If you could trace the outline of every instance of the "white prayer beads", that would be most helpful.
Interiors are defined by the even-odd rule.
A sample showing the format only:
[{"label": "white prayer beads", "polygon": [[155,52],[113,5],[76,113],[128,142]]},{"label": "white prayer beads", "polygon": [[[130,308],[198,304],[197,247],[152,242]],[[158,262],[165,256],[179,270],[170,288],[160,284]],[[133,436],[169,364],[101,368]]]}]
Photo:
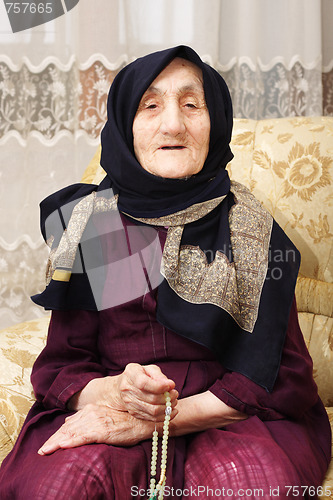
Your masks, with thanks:
[{"label": "white prayer beads", "polygon": [[156,486],[156,469],[158,449],[158,433],[155,427],[152,438],[151,474],[150,485],[150,489],[151,495],[150,500],[163,500],[163,495],[166,478],[167,456],[168,439],[169,435],[169,430],[170,416],[172,412],[171,400],[169,392],[165,392],[164,394],[166,402],[165,416],[163,425],[162,446],[161,457],[160,474],[160,478],[158,483]]}]

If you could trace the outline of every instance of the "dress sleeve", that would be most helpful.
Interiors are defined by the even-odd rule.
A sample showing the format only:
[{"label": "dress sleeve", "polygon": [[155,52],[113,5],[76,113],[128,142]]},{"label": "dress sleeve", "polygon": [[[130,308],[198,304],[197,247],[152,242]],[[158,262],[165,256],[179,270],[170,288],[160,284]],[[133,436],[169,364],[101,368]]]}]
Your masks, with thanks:
[{"label": "dress sleeve", "polygon": [[91,379],[106,376],[105,370],[100,363],[97,346],[98,336],[98,312],[77,310],[79,311],[53,311],[49,328],[47,344],[37,359],[32,370],[31,380],[37,401],[43,404],[46,409],[57,408],[65,409],[68,401],[74,394],[82,389]]},{"label": "dress sleeve", "polygon": [[318,401],[317,387],[312,376],[312,361],[305,344],[298,322],[296,303],[294,299],[290,314],[287,333],[282,355],[280,368],[275,385],[271,393],[239,373],[233,372],[227,372],[210,387],[210,391],[229,406],[249,415],[256,415],[263,420],[274,420],[286,418],[298,419]]}]

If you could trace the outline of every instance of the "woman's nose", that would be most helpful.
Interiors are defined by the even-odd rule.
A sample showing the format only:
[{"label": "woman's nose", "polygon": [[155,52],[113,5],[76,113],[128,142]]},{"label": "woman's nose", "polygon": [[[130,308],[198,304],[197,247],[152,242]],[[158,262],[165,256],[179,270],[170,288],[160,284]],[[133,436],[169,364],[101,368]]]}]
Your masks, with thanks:
[{"label": "woman's nose", "polygon": [[178,104],[174,103],[170,103],[165,105],[161,115],[161,120],[160,131],[162,134],[166,134],[175,136],[184,132],[185,128],[184,118]]}]

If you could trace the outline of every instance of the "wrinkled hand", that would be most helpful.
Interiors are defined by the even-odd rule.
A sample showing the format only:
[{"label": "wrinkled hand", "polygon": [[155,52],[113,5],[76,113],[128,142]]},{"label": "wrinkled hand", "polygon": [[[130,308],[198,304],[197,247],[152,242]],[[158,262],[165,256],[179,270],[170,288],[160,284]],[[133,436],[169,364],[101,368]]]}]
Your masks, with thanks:
[{"label": "wrinkled hand", "polygon": [[127,411],[131,415],[137,418],[157,422],[164,420],[165,412],[165,400],[164,393],[168,391],[170,394],[172,410],[171,419],[178,413],[175,407],[177,404],[178,392],[174,389],[175,383],[164,375],[158,366],[154,365],[148,365],[144,366],[134,363],[129,363],[126,367],[123,373],[115,379],[117,396],[115,400],[116,408],[123,411]]},{"label": "wrinkled hand", "polygon": [[118,411],[106,406],[92,404],[88,404],[81,410],[70,416],[65,419],[65,423],[45,442],[38,452],[41,455],[51,454],[58,449],[63,449],[72,448],[92,443],[103,443],[118,446],[132,446],[143,440],[151,438],[155,423],[137,419],[126,412]]}]

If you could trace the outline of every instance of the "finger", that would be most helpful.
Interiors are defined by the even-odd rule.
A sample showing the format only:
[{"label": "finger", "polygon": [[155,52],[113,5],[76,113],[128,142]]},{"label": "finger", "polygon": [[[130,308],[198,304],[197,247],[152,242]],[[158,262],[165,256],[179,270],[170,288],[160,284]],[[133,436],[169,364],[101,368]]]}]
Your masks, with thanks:
[{"label": "finger", "polygon": [[66,440],[70,436],[67,436],[64,432],[62,427],[46,441],[38,451],[38,454],[43,455],[47,454],[52,453],[57,450],[60,446],[59,443]]},{"label": "finger", "polygon": [[[143,411],[129,411],[129,414],[140,420],[142,420],[154,422],[163,422],[165,417],[165,406],[160,409],[162,410],[158,412],[152,408],[150,412],[148,408],[145,412]],[[171,414],[170,416],[172,420],[175,417],[178,412],[177,408],[173,409]]]},{"label": "finger", "polygon": [[38,454],[43,455],[53,454],[52,453],[59,449],[67,449],[77,447],[86,444],[88,444],[93,441],[86,436],[80,435],[75,436],[68,436],[60,437],[57,439],[48,440],[38,451]]},{"label": "finger", "polygon": [[157,378],[153,377],[145,370],[133,379],[131,381],[134,386],[141,391],[158,395],[168,392],[173,389],[175,385],[173,381],[162,375]]},{"label": "finger", "polygon": [[179,392],[175,389],[174,389],[169,392],[170,398],[173,407],[174,406],[178,403]]},{"label": "finger", "polygon": [[160,368],[156,365],[145,365],[147,366],[143,366],[143,368],[146,374],[154,381],[160,384],[160,392],[169,392],[175,388],[175,382],[167,377],[168,376],[164,375]]},{"label": "finger", "polygon": [[174,388],[174,382],[167,378],[156,365],[148,365],[145,367],[136,363],[129,363],[123,372],[125,379],[124,381],[128,388],[132,387],[134,391],[136,389],[142,391],[151,392],[155,394],[159,394],[165,392]]},{"label": "finger", "polygon": [[[136,416],[140,415],[140,418],[147,418],[155,420],[162,420],[159,418],[165,414],[166,403],[165,396],[161,394],[155,395],[141,391],[137,394],[129,392],[123,394],[123,400],[128,411],[131,415]],[[176,397],[178,394],[176,390],[171,403],[171,408],[173,408],[177,405],[178,401]]]},{"label": "finger", "polygon": [[[135,401],[129,404],[128,405],[128,412],[133,416],[137,418],[152,421],[159,422],[164,420],[165,416],[166,407],[165,403],[165,399],[163,397],[163,402],[159,405],[153,404],[149,404],[143,401],[139,402]],[[172,412],[172,419],[175,415],[174,411],[178,412],[175,407],[176,407],[178,401],[175,399],[171,405]]]},{"label": "finger", "polygon": [[[145,391],[141,391],[137,397],[141,399],[138,400],[138,407],[142,401],[143,402],[152,405],[162,406],[165,410],[165,405],[166,401],[164,393],[157,394],[153,394],[150,392]],[[174,407],[178,404],[178,391],[174,390],[169,393],[170,397],[171,406]],[[129,393],[127,399],[130,404],[130,400],[131,402],[131,397],[135,399],[135,395]],[[126,400],[126,396],[124,399]]]}]

